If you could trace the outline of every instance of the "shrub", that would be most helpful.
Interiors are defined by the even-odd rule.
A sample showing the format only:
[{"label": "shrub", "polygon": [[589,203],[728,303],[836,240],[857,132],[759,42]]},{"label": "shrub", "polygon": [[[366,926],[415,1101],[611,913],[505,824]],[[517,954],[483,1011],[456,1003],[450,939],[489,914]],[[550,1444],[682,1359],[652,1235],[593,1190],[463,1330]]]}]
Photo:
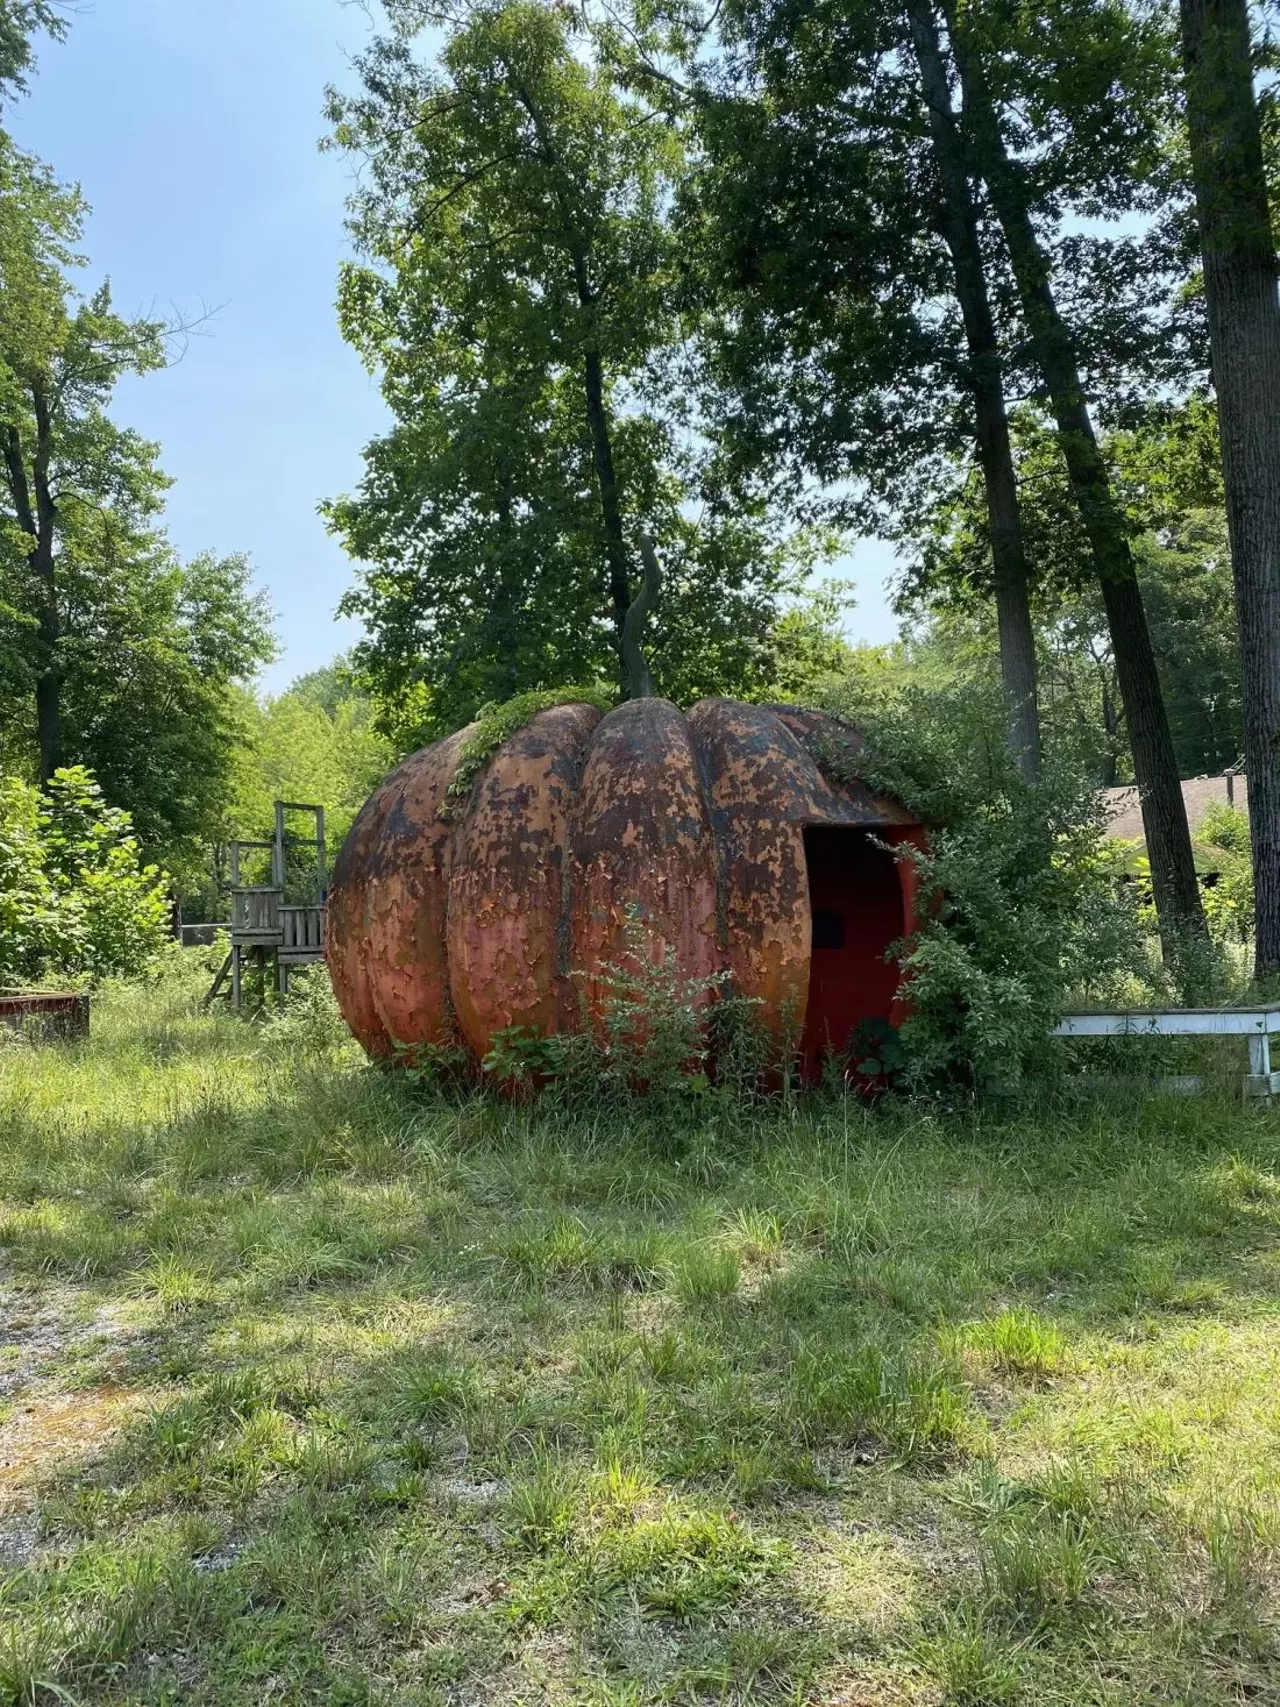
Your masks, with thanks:
[{"label": "shrub", "polygon": [[[971,689],[928,690],[914,685],[876,703],[836,705],[855,716],[868,744],[857,759],[860,778],[911,807],[932,830],[928,850],[909,854],[918,865],[920,927],[896,948],[912,1008],[900,1034],[905,1057],[899,1078],[914,1091],[961,1084],[973,1092],[1009,1087],[1051,1070],[1057,1060],[1049,1036],[1070,1001],[1112,1001],[1127,987],[1156,975],[1149,939],[1143,930],[1136,898],[1126,892],[1094,785],[1069,763],[1049,754],[1041,781],[1030,785],[1019,776],[1005,741],[998,703]],[[840,759],[825,751],[815,755],[832,772]]]},{"label": "shrub", "polygon": [[658,957],[637,920],[627,929],[628,959],[606,964],[607,992],[604,1007],[604,1040],[600,1063],[602,1078],[617,1092],[643,1087],[649,1095],[677,1099],[703,1093],[707,1087],[710,1007],[714,999],[726,992],[730,977],[726,972],[689,980],[680,974],[674,947],[665,944]]},{"label": "shrub", "polygon": [[80,766],[57,771],[43,792],[15,777],[0,778],[0,982],[22,983],[55,977],[97,981],[108,976],[137,977],[151,966],[167,942],[170,916],[166,877],[154,866],[142,866],[128,815],[106,803],[92,775]]},{"label": "shrub", "polygon": [[909,1080],[918,1087],[958,1077],[980,1090],[1009,1085],[1051,1069],[1050,1033],[1071,999],[1105,1003],[1136,977],[1152,974],[1151,955],[1134,906],[1124,898],[1095,803],[1067,779],[1052,778],[1034,788],[1020,784],[935,833],[930,851],[918,857],[924,924],[902,948],[901,965],[910,992],[911,1014],[901,1029]]},{"label": "shrub", "polygon": [[35,789],[13,777],[0,777],[0,984],[32,978],[57,941],[59,922],[54,887],[46,870],[40,834],[40,797]]},{"label": "shrub", "polygon": [[1228,804],[1211,808],[1202,821],[1198,834],[1202,854],[1208,857],[1215,869],[1212,882],[1203,889],[1206,914],[1215,938],[1224,943],[1245,944],[1253,937],[1255,900],[1249,821],[1246,813]]},{"label": "shrub", "polygon": [[[754,1024],[758,1003],[735,995],[727,971],[690,979],[681,975],[674,948],[656,939],[637,915],[627,924],[625,959],[605,963],[599,1027],[593,1024],[583,996],[578,1029],[546,1036],[521,1026],[496,1031],[482,1068],[490,1082],[523,1095],[554,1081],[574,1106],[627,1104],[639,1092],[648,1114],[677,1126],[705,1120],[714,1110],[723,1110],[753,1089],[769,1064]],[[581,997],[585,975],[575,973]]]}]

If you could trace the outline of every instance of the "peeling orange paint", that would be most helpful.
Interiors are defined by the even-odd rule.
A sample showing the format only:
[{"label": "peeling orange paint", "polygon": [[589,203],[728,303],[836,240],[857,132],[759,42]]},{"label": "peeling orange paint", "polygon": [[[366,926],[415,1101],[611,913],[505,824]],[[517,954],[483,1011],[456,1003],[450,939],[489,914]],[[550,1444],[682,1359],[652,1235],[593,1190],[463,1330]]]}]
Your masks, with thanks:
[{"label": "peeling orange paint", "polygon": [[479,1060],[489,1051],[495,1031],[520,1025],[546,1036],[572,1024],[575,1002],[567,965],[558,965],[557,941],[564,904],[565,863],[570,821],[588,747],[601,714],[590,706],[572,705],[541,712],[496,753],[477,782],[455,844],[448,908],[449,984],[462,1037]]},{"label": "peeling orange paint", "polygon": [[[839,757],[841,775],[855,776],[861,739],[850,727],[817,712],[706,699],[684,715],[667,701],[628,701],[604,717],[587,705],[567,705],[540,713],[493,753],[450,823],[440,813],[469,730],[426,748],[392,774],[361,811],[338,861],[330,894],[327,955],[338,999],[355,1035],[372,1055],[387,1055],[397,1046],[462,1044],[478,1062],[504,1026],[527,1027],[543,1035],[578,1027],[583,1010],[598,1023],[610,989],[609,964],[626,961],[638,925],[656,962],[671,952],[681,978],[703,980],[728,971],[737,992],[756,1000],[772,1035],[803,1026],[810,975],[812,925],[804,830],[815,825],[877,831],[893,841],[916,841],[921,833],[910,814],[858,782],[834,781],[811,756],[811,745]],[[908,922],[914,917],[914,891],[904,870],[903,899]]]}]

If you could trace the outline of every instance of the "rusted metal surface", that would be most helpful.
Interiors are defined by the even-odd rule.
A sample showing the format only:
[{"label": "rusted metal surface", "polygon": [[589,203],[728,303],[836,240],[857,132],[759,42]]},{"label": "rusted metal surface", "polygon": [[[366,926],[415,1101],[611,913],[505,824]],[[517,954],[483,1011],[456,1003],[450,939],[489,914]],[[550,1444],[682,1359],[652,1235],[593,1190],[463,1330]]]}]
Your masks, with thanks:
[{"label": "rusted metal surface", "polygon": [[382,829],[400,786],[403,766],[392,772],[365,804],[357,816],[336,862],[328,895],[326,958],[335,994],[347,1024],[366,1052],[375,1057],[387,1056],[392,1046],[374,999],[373,979],[365,949],[365,921],[367,892],[374,875]]},{"label": "rusted metal surface", "polygon": [[[781,705],[769,708],[806,749],[829,754],[834,765],[824,767],[820,759],[814,766],[819,778],[814,822],[868,827],[913,824],[913,815],[897,802],[875,794],[864,782],[857,780],[859,763],[865,748],[861,737],[855,729],[834,717],[800,707]],[[854,780],[837,781],[831,772],[835,767]]]},{"label": "rusted metal surface", "polygon": [[90,1029],[90,996],[85,993],[37,991],[0,990],[0,1023],[35,1040],[71,1040],[88,1038]]},{"label": "rusted metal surface", "polygon": [[817,796],[827,790],[810,757],[769,708],[711,699],[693,706],[687,720],[703,759],[720,863],[719,935],[736,992],[760,1004],[758,1013],[774,1039],[803,1026],[808,984],[810,949],[810,908],[802,828],[819,811]]},{"label": "rusted metal surface", "polygon": [[364,955],[370,975],[375,1006],[393,1048],[412,1051],[416,1045],[446,1049],[459,1041],[450,1002],[446,934],[448,887],[454,824],[442,811],[469,728],[426,748],[400,768],[400,782],[382,824],[367,876],[364,918]]},{"label": "rusted metal surface", "polygon": [[711,978],[723,964],[717,941],[717,864],[712,828],[698,761],[688,724],[674,705],[660,699],[642,699],[619,706],[601,721],[591,746],[572,829],[570,859],[569,932],[573,962],[592,1018],[600,1018],[612,986],[606,966],[630,963],[629,936],[643,935],[655,963],[671,948],[679,975],[685,979]]},{"label": "rusted metal surface", "polygon": [[[626,961],[637,928],[656,962],[670,949],[682,978],[703,980],[728,970],[737,991],[756,1000],[773,1035],[802,1027],[811,983],[811,878],[804,851],[806,826],[865,830],[892,843],[919,838],[919,828],[900,804],[877,796],[856,777],[861,743],[855,730],[818,713],[708,699],[684,716],[666,700],[632,700],[603,717],[586,705],[543,711],[496,752],[448,820],[440,812],[467,730],[418,753],[389,778],[360,814],[335,869],[328,914],[328,959],[343,1012],[365,1048],[377,1056],[402,1045],[462,1043],[479,1060],[503,1026],[522,1026],[546,1034],[580,1025],[584,1008],[598,1019],[611,987],[606,965]],[[904,924],[914,920],[913,874],[900,867]]]},{"label": "rusted metal surface", "polygon": [[577,1003],[570,979],[568,944],[564,929],[566,861],[571,815],[577,798],[589,744],[601,714],[593,707],[574,704],[541,712],[500,749],[479,779],[458,831],[452,856],[448,919],[449,984],[459,1030],[473,1053],[483,1060],[497,1030],[517,1025],[548,1035],[574,1024]]}]

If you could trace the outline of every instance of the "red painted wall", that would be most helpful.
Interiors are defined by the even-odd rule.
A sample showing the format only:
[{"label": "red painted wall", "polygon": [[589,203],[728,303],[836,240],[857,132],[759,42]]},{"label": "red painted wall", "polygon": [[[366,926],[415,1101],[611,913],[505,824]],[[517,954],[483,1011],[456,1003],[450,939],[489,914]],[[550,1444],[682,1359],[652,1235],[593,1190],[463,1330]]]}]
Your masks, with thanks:
[{"label": "red painted wall", "polygon": [[[808,1074],[817,1075],[825,1052],[843,1050],[861,1021],[875,1018],[899,1023],[903,1006],[894,1000],[900,976],[897,965],[885,959],[886,949],[914,926],[915,871],[909,862],[876,845],[870,833],[858,829],[813,827],[804,832],[814,930],[808,1002],[802,1049]],[[899,842],[916,839],[913,832],[878,832],[877,840]]]}]

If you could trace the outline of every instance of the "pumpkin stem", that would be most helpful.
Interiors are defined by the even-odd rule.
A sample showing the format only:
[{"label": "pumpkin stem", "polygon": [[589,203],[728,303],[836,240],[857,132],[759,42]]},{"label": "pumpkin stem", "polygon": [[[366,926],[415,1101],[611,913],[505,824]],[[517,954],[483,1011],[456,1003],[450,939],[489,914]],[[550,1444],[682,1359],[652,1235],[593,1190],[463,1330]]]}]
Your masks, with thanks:
[{"label": "pumpkin stem", "polygon": [[621,637],[621,652],[625,685],[625,697],[629,699],[656,697],[657,690],[642,649],[641,641],[648,615],[658,599],[661,587],[661,570],[653,540],[646,532],[638,535],[643,568],[643,578],[641,588],[627,610]]}]

